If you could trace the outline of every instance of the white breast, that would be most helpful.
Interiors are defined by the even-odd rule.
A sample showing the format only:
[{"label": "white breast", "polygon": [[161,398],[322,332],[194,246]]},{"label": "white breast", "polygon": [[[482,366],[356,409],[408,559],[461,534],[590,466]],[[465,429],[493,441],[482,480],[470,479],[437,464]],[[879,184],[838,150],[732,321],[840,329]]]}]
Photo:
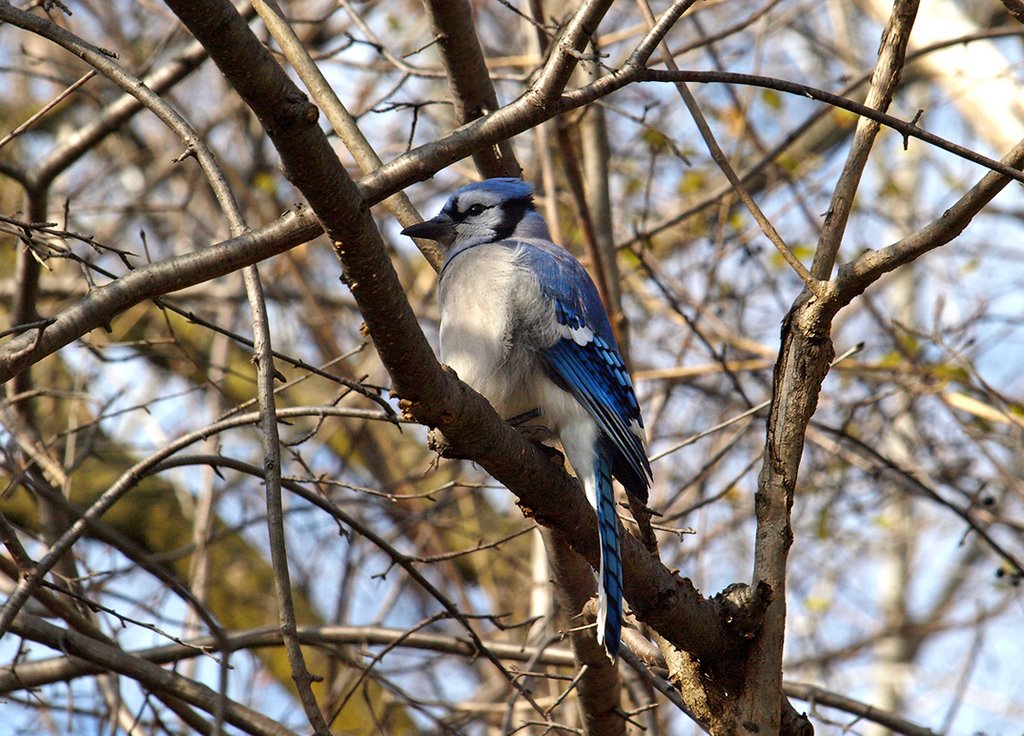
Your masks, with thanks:
[{"label": "white breast", "polygon": [[539,288],[533,275],[517,266],[513,249],[496,245],[480,245],[460,254],[446,267],[439,289],[441,316],[440,347],[442,361],[454,369],[462,380],[486,397],[504,418],[510,418],[536,407],[532,389],[537,368],[534,352],[537,346],[515,337],[514,333],[524,317],[517,305],[522,304],[524,294],[537,293],[531,300],[539,303]]}]

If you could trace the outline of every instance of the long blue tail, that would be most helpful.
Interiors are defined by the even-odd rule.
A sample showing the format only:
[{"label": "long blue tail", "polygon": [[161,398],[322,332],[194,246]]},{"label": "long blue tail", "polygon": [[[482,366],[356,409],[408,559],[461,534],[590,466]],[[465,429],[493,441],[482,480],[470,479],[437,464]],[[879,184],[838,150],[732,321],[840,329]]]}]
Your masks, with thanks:
[{"label": "long blue tail", "polygon": [[611,472],[611,457],[598,447],[595,467],[596,485],[594,497],[598,522],[601,551],[599,575],[599,589],[597,627],[598,642],[603,644],[610,659],[614,662],[618,654],[623,616],[623,576],[618,534],[618,526]]}]

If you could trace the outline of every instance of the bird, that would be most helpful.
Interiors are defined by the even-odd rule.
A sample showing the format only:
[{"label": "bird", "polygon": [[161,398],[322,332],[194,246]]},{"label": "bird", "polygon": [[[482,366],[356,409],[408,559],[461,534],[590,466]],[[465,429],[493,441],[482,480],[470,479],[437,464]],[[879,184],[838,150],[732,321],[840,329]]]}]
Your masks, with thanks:
[{"label": "bird", "polygon": [[597,639],[614,664],[619,651],[623,613],[623,576],[612,477],[618,479],[628,493],[645,505],[653,478],[647,455],[641,410],[600,295],[585,268],[569,251],[553,243],[547,224],[535,207],[532,185],[519,178],[501,177],[468,184],[453,192],[436,217],[405,228],[403,235],[439,242],[446,251],[437,286],[440,311],[440,357],[465,383],[484,396],[505,420],[536,425],[558,439],[598,518],[599,541]]}]

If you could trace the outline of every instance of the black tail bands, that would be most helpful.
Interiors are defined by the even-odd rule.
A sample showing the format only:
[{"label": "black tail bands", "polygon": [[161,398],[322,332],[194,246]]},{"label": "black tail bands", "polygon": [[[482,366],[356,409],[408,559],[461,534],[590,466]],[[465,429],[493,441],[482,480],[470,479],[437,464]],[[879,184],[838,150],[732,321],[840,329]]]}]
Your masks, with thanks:
[{"label": "black tail bands", "polygon": [[612,459],[610,449],[605,442],[599,441],[595,450],[597,461],[595,465],[595,497],[601,552],[599,576],[598,641],[603,644],[610,659],[615,662],[619,650],[623,613],[623,576],[618,535],[619,531],[611,473]]}]

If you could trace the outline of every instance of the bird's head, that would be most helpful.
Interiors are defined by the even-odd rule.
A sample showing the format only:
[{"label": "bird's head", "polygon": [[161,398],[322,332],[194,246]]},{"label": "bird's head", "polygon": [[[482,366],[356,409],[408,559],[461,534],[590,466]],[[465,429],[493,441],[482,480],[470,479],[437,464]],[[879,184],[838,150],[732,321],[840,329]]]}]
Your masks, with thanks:
[{"label": "bird's head", "polygon": [[519,178],[494,178],[462,187],[453,194],[436,217],[406,228],[402,231],[404,235],[441,242],[449,251],[457,247],[496,242],[514,237],[550,238],[546,226],[534,208],[532,186]]}]

